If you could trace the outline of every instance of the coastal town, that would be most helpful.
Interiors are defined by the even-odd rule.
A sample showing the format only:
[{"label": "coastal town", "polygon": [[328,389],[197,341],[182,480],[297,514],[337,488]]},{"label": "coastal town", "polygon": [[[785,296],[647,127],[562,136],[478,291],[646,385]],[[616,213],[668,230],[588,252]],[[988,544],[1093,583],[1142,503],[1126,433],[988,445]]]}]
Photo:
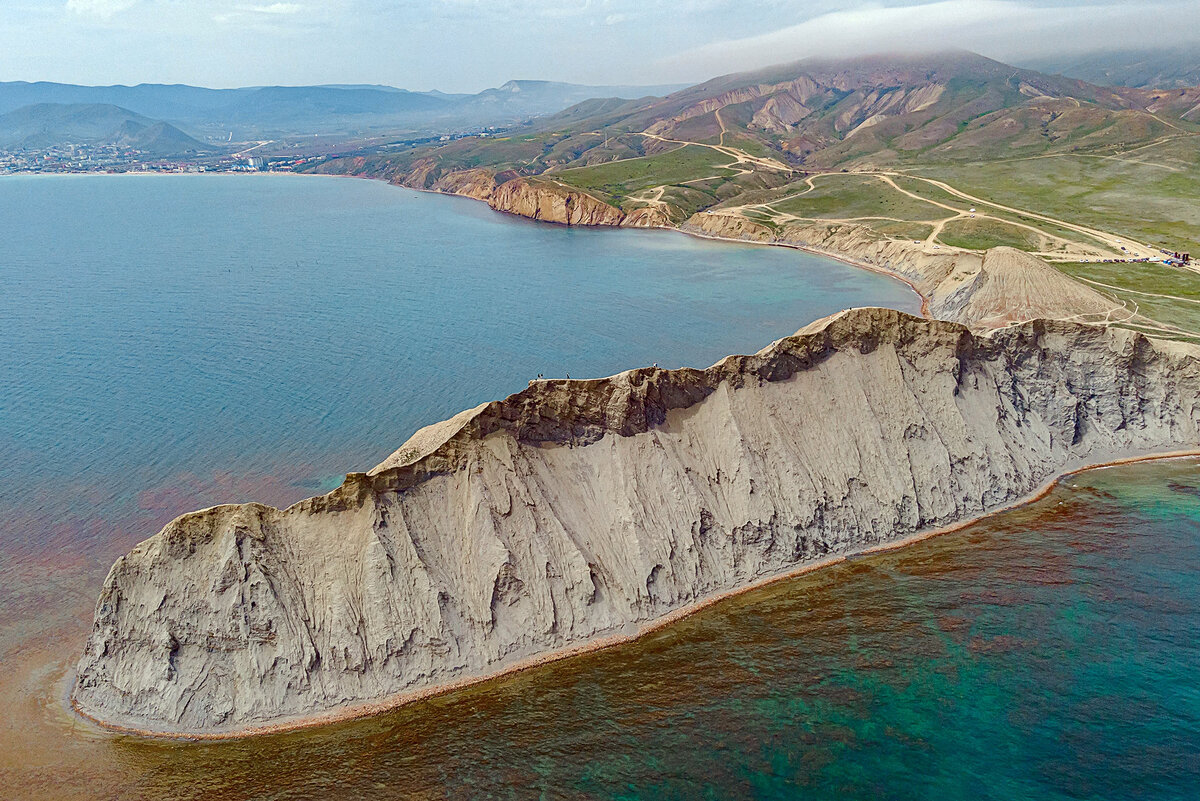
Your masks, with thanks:
[{"label": "coastal town", "polygon": [[113,142],[60,141],[40,146],[0,147],[0,175],[25,173],[48,174],[111,173],[211,173],[290,172],[309,165],[367,149],[382,151],[445,143],[472,137],[485,138],[502,133],[507,129],[497,126],[487,126],[462,131],[435,134],[421,133],[393,137],[323,138],[290,137],[287,141],[264,140],[250,143],[224,143],[186,152],[159,153]]},{"label": "coastal town", "polygon": [[82,144],[63,144],[42,148],[0,151],[0,174],[29,173],[116,173],[139,172],[176,173],[290,171],[313,161],[323,160],[324,156],[270,158],[259,156],[241,157],[234,154],[217,154],[185,156],[159,157],[146,152],[111,144]]}]

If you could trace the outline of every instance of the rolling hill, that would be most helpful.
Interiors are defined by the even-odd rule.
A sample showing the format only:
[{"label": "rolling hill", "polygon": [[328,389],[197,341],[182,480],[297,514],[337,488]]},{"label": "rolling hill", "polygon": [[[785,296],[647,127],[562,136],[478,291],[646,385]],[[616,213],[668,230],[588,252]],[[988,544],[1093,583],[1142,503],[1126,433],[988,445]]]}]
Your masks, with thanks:
[{"label": "rolling hill", "polygon": [[43,103],[23,107],[0,116],[0,149],[37,149],[66,144],[109,144],[136,150],[162,157],[213,150],[167,122],[149,118],[115,105],[105,104],[61,104]]},{"label": "rolling hill", "polygon": [[596,95],[635,98],[668,93],[679,86],[586,86],[545,81],[510,81],[504,85],[475,94],[448,94],[440,92],[413,92],[393,87],[367,85],[273,86],[226,89],[211,89],[182,85],[153,85],[88,87],[64,84],[14,82],[0,83],[0,115],[33,104],[114,105],[149,118],[166,120],[177,126],[206,131],[223,139],[232,132],[234,138],[252,138],[263,135],[350,134],[384,130],[449,130],[485,126],[506,125],[557,112]]}]

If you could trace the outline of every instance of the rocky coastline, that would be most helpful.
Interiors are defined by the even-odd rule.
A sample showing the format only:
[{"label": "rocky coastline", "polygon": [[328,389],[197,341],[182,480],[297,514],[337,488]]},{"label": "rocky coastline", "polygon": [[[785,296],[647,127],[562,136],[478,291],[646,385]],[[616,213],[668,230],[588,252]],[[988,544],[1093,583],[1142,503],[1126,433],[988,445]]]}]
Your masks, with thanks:
[{"label": "rocky coastline", "polygon": [[[372,471],[350,474],[339,489],[281,510],[255,504],[221,506],[180,517],[116,562],[105,582],[72,698],[80,712],[108,727],[164,736],[228,737],[363,714],[556,657],[620,641],[731,593],[853,553],[890,545],[996,511],[1035,492],[1063,472],[1094,464],[1200,448],[1200,347],[1152,339],[1128,330],[1060,321],[1009,322],[991,331],[879,309],[856,309],[822,320],[749,356],[730,356],[706,370],[635,369],[606,379],[535,382],[529,389],[421,430]],[[973,290],[952,303],[967,318],[990,320],[992,276],[985,264]]]}]

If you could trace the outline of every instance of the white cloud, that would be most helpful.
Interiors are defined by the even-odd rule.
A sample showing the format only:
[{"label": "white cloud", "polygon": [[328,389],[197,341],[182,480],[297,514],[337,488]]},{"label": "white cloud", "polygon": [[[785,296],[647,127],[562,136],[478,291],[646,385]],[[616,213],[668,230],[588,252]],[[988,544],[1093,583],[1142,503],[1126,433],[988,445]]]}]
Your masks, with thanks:
[{"label": "white cloud", "polygon": [[891,8],[874,4],[828,13],[761,35],[719,41],[661,59],[656,63],[666,77],[691,76],[752,69],[813,56],[834,56],[957,48],[973,50],[1001,59],[1095,50],[1104,47],[1131,49],[1159,43],[1170,44],[1192,37],[1200,21],[1200,2],[1171,0],[1147,3],[1036,4],[1028,0],[941,0]]},{"label": "white cloud", "polygon": [[1200,40],[1200,0],[0,0],[0,72],[11,78],[93,83],[184,82],[226,86],[273,83],[389,83],[470,92],[516,77],[568,80],[580,83],[662,83],[706,80],[715,75],[813,56],[959,47],[1008,62],[1031,63],[1054,51],[1071,57],[1076,51],[1107,49],[1130,50]]},{"label": "white cloud", "polygon": [[138,0],[67,0],[66,9],[71,12],[86,16],[94,16],[106,19],[135,5]]},{"label": "white cloud", "polygon": [[270,3],[272,4],[254,5],[234,5],[230,10],[213,14],[212,20],[220,24],[232,23],[253,25],[259,27],[282,24],[284,19],[298,14],[306,10],[305,6],[299,3],[283,2]]},{"label": "white cloud", "polygon": [[304,7],[298,3],[277,2],[269,5],[243,6],[242,10],[263,14],[284,15],[296,14],[303,11]]}]

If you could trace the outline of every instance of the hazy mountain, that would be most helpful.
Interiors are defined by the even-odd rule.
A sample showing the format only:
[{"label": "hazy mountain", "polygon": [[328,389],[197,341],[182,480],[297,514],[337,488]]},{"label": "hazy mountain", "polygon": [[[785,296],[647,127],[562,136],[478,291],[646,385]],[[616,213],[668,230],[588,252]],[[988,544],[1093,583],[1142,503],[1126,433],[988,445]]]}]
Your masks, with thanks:
[{"label": "hazy mountain", "polygon": [[25,106],[47,103],[68,104],[104,104],[118,106],[148,117],[162,119],[184,119],[228,105],[238,96],[253,93],[253,89],[218,90],[182,85],[141,84],[134,86],[83,86],[45,82],[0,82],[0,115]]},{"label": "hazy mountain", "polygon": [[497,88],[485,90],[477,94],[463,97],[458,101],[459,107],[484,110],[493,110],[515,116],[535,116],[557,112],[584,101],[594,98],[616,98],[633,99],[666,95],[687,85],[631,86],[588,86],[546,81],[512,80]]},{"label": "hazy mountain", "polygon": [[268,86],[233,89],[211,89],[182,85],[155,85],[90,87],[51,83],[0,82],[0,113],[42,103],[114,105],[150,118],[161,119],[223,138],[230,131],[236,139],[264,135],[360,133],[371,131],[418,129],[439,130],[491,125],[505,125],[556,112],[590,97],[613,96],[637,98],[666,93],[679,87],[584,86],[543,81],[510,81],[502,86],[472,95],[409,91],[393,87],[362,85],[336,85],[301,87]]},{"label": "hazy mountain", "polygon": [[157,156],[173,156],[211,149],[168,123],[150,118],[111,104],[57,104],[43,103],[28,106],[0,115],[0,147],[11,149],[35,149],[66,144],[111,144],[138,150]]},{"label": "hazy mountain", "polygon": [[1200,85],[1200,47],[1165,48],[1150,50],[1119,52],[1104,51],[1066,58],[1042,60],[1029,65],[1044,72],[1065,75],[1101,85],[1147,88],[1180,88]]},{"label": "hazy mountain", "polygon": [[[591,100],[546,119],[539,129],[580,131],[578,143],[557,142],[551,152],[566,165],[602,161],[653,145],[653,140],[621,135],[644,132],[665,138],[738,145],[754,152],[772,153],[795,164],[826,167],[852,163],[892,163],[919,158],[926,161],[988,158],[1133,141],[1171,131],[1171,118],[1200,123],[1200,91],[1171,93],[1093,85],[1084,81],[1017,68],[972,53],[954,52],[922,56],[885,56],[848,60],[807,60],[751,72],[722,76],[661,98],[632,102]],[[586,132],[604,130],[606,141]]]},{"label": "hazy mountain", "polygon": [[380,120],[403,119],[446,111],[451,101],[421,93],[371,88],[291,87],[261,87],[232,96],[232,102],[204,113],[197,121],[220,124],[242,124],[276,128],[290,132],[304,132],[307,127],[329,128],[344,124],[379,124]]}]

